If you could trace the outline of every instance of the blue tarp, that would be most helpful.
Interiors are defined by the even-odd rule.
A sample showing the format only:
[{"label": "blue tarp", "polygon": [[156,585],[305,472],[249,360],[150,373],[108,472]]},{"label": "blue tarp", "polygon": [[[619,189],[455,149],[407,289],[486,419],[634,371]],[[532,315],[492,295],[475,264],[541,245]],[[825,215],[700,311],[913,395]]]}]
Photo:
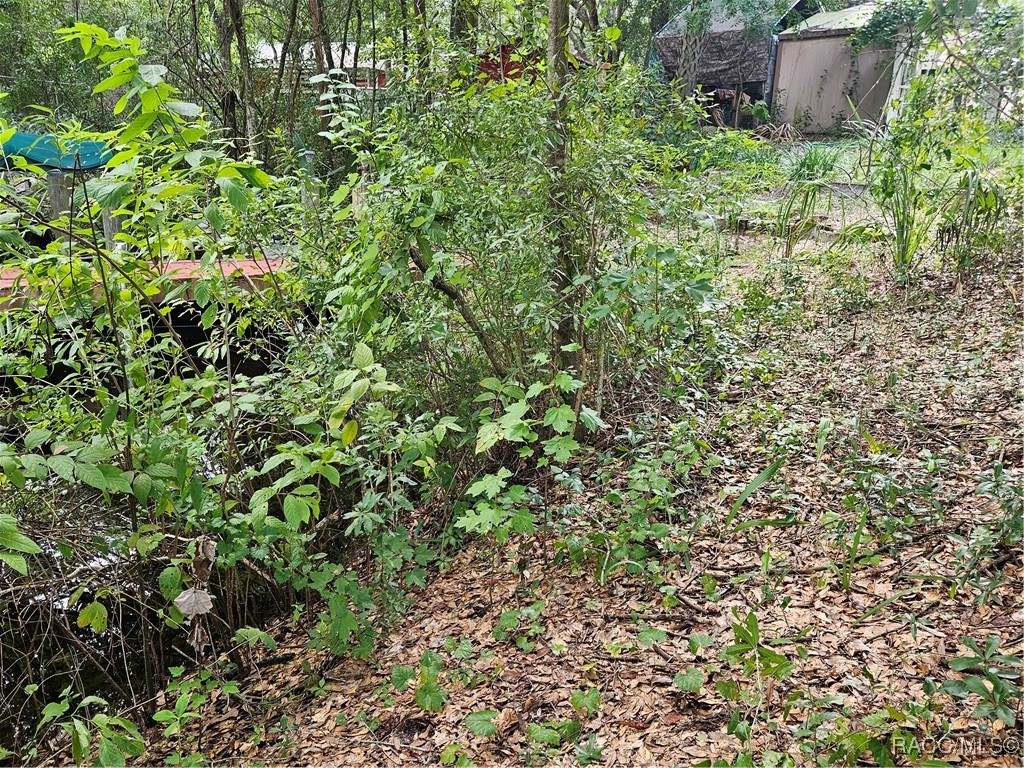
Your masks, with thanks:
[{"label": "blue tarp", "polygon": [[112,153],[103,142],[82,140],[67,140],[60,142],[53,134],[38,134],[22,132],[16,132],[11,138],[3,143],[0,164],[10,167],[9,157],[22,156],[31,163],[47,168],[70,171],[75,169],[90,170],[103,165],[112,157]]}]

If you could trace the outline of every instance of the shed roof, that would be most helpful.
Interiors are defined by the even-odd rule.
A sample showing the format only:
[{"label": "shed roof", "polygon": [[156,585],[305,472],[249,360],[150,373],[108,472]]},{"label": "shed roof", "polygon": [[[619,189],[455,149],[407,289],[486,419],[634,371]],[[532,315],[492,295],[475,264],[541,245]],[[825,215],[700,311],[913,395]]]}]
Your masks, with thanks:
[{"label": "shed roof", "polygon": [[876,4],[872,2],[853,6],[842,10],[818,13],[808,18],[799,24],[786,30],[779,35],[780,40],[787,40],[801,38],[835,36],[845,36],[865,26],[875,11]]}]

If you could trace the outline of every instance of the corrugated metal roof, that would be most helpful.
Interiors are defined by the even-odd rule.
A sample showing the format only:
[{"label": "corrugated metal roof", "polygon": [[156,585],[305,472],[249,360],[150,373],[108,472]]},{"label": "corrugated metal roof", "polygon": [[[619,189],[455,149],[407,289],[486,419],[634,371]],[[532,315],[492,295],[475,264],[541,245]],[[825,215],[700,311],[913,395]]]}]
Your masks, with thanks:
[{"label": "corrugated metal roof", "polygon": [[797,25],[779,34],[780,39],[790,39],[803,36],[824,36],[851,32],[863,27],[871,17],[876,7],[876,3],[865,3],[837,11],[817,13]]}]

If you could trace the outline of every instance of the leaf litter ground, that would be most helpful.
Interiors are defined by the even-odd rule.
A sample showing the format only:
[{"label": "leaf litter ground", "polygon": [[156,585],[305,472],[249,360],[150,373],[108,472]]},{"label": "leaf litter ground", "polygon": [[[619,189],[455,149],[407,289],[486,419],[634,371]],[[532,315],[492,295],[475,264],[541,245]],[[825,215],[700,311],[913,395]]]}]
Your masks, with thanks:
[{"label": "leaf litter ground", "polygon": [[[1002,653],[1021,653],[1021,554],[1004,551],[994,565],[1004,576],[984,603],[969,585],[951,594],[950,584],[959,578],[956,540],[999,513],[991,500],[976,493],[978,477],[996,462],[1021,470],[1022,411],[1018,393],[1021,338],[1019,276],[993,273],[963,291],[934,276],[913,293],[849,311],[830,309],[826,282],[809,261],[797,268],[795,321],[759,329],[749,354],[773,353],[772,379],[747,388],[727,387],[701,417],[702,437],[724,461],[692,491],[691,516],[713,520],[692,538],[685,562],[678,554],[662,559],[664,584],[675,588],[678,603],[667,608],[652,582],[616,569],[602,584],[593,568],[554,562],[552,534],[501,549],[484,541],[462,552],[418,594],[408,615],[379,641],[370,663],[306,650],[299,627],[280,631],[278,650],[256,655],[239,697],[213,699],[194,746],[216,762],[321,765],[435,766],[446,749],[449,763],[461,754],[479,765],[578,764],[571,744],[540,754],[529,725],[582,718],[581,744],[593,733],[607,766],[681,766],[738,755],[744,745],[727,728],[736,703],[724,699],[713,682],[743,676],[720,660],[737,617],[755,611],[763,638],[790,642],[777,646],[797,667],[785,680],[766,679],[761,714],[781,725],[774,734],[761,724],[754,729],[752,748],[792,753],[798,764],[810,764],[827,746],[793,734],[810,713],[797,705],[782,715],[790,694],[803,690],[829,718],[843,711],[854,726],[885,708],[924,702],[924,678],[946,679],[949,659],[967,654],[961,638],[1000,637]],[[850,528],[858,513],[842,503],[852,488],[841,434],[854,435],[861,455],[883,455],[888,474],[919,490],[919,519],[852,569],[849,592],[840,581],[845,553],[835,531]],[[416,705],[412,688],[398,693],[390,683],[395,667],[417,669],[427,649],[446,661],[439,682],[448,697],[438,713]],[[737,492],[783,449],[788,457],[778,474],[751,496],[736,520],[783,519],[799,524],[727,533],[721,528]],[[985,736],[985,754],[958,754],[950,741],[934,756],[958,765],[1017,766],[1012,732],[1000,727]],[[531,651],[493,633],[502,614],[542,603]],[[599,490],[548,498],[550,508],[575,509],[581,531],[590,519],[615,515]],[[979,734],[979,722],[968,717],[974,706],[941,697],[954,737]],[[493,709],[497,737],[476,736],[464,725],[467,715]],[[573,711],[572,693],[598,687],[601,705],[590,718]],[[700,692],[684,692],[672,682],[677,674],[693,668],[708,670]],[[145,759],[153,762],[173,746],[157,743]],[[708,648],[688,642],[694,632],[714,639]],[[819,440],[823,423],[832,424],[835,437]],[[766,574],[762,557],[767,551],[773,564]],[[886,295],[876,284],[869,295]]]}]

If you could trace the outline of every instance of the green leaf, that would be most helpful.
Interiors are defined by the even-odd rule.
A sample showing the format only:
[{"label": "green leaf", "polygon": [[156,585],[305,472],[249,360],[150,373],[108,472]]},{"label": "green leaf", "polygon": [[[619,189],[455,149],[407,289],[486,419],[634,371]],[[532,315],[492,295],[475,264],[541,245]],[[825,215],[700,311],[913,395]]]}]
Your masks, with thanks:
[{"label": "green leaf", "polygon": [[464,723],[469,730],[476,735],[486,738],[493,738],[498,734],[498,730],[493,721],[498,714],[496,710],[481,710],[472,713],[465,718]]},{"label": "green leaf", "polygon": [[261,169],[249,165],[239,164],[234,167],[246,180],[251,185],[258,188],[268,188],[273,182],[271,176]]},{"label": "green leaf", "polygon": [[497,474],[489,474],[470,485],[466,492],[468,495],[476,497],[485,496],[489,499],[493,499],[506,485],[506,479],[511,477],[512,473],[507,468],[501,467]]},{"label": "green leaf", "polygon": [[667,633],[663,630],[655,628],[647,628],[640,631],[637,636],[638,643],[643,647],[650,647],[657,643],[664,643],[668,637]]},{"label": "green leaf", "polygon": [[70,702],[64,698],[64,700],[47,703],[42,710],[42,720],[40,725],[53,721],[61,717],[67,712],[70,707]]},{"label": "green leaf", "polygon": [[574,742],[579,736],[582,729],[580,721],[576,719],[561,721],[544,723],[544,726],[549,727],[557,731],[564,742]]},{"label": "green leaf", "polygon": [[123,131],[119,139],[123,142],[128,142],[137,137],[149,128],[158,116],[158,112],[143,112],[136,117]]},{"label": "green leaf", "polygon": [[23,441],[25,449],[29,451],[33,451],[51,439],[52,435],[50,430],[44,428],[32,429],[24,438]]},{"label": "green leaf", "polygon": [[138,74],[144,82],[152,86],[159,85],[162,81],[167,72],[167,67],[157,64],[140,64],[138,67]]},{"label": "green leaf", "polygon": [[77,621],[77,625],[82,628],[90,625],[95,633],[102,633],[107,628],[108,614],[107,608],[100,602],[94,601],[80,611]]},{"label": "green leaf", "polygon": [[446,766],[452,766],[460,756],[462,745],[456,741],[448,744],[440,754],[438,759],[441,765]]},{"label": "green leaf", "polygon": [[158,576],[158,586],[162,595],[166,600],[170,601],[174,599],[181,593],[183,581],[181,571],[177,566],[172,565],[164,568]]},{"label": "green leaf", "polygon": [[528,723],[528,736],[529,740],[537,743],[545,744],[556,747],[560,745],[562,741],[562,737],[556,730],[534,723]]},{"label": "green leaf", "polygon": [[100,736],[96,766],[115,768],[123,768],[125,765],[125,756],[116,744],[110,739],[102,735]]},{"label": "green leaf", "polygon": [[598,688],[594,687],[590,687],[587,691],[574,691],[570,697],[570,703],[574,710],[585,713],[588,717],[596,713],[600,705],[600,692]]},{"label": "green leaf", "polygon": [[573,408],[566,404],[562,404],[555,407],[549,408],[545,414],[543,422],[545,426],[551,426],[557,433],[564,433],[568,431],[576,419]]},{"label": "green leaf", "polygon": [[42,551],[39,545],[27,536],[18,531],[16,527],[4,525],[0,530],[0,549],[9,550],[26,554],[38,554]]},{"label": "green leaf", "polygon": [[576,450],[580,448],[579,443],[569,435],[562,435],[562,436],[544,441],[544,452],[548,455],[552,455],[556,462],[564,462],[568,460]]},{"label": "green leaf", "polygon": [[437,682],[428,682],[418,686],[414,699],[417,706],[426,711],[435,712],[440,712],[449,697],[447,692],[443,690]]},{"label": "green leaf", "polygon": [[311,511],[307,501],[303,498],[289,493],[285,498],[283,508],[285,518],[288,523],[293,529],[297,530],[304,524],[308,522],[311,516]]},{"label": "green leaf", "polygon": [[230,177],[217,177],[216,183],[231,205],[236,209],[243,212],[247,210],[249,202],[248,192],[245,186],[238,178]]},{"label": "green leaf", "polygon": [[703,671],[697,668],[690,668],[684,673],[678,673],[674,678],[673,682],[676,687],[685,692],[698,693],[701,689],[705,681],[705,675]]},{"label": "green leaf", "polygon": [[260,645],[271,651],[275,651],[278,646],[273,637],[266,632],[254,627],[248,626],[239,629],[233,637],[234,642],[244,643],[252,647]]},{"label": "green leaf", "polygon": [[483,424],[478,431],[475,449],[475,453],[479,454],[487,451],[503,438],[503,431],[500,425],[496,422],[491,421]]},{"label": "green leaf", "polygon": [[408,666],[398,665],[393,668],[391,674],[391,683],[396,690],[403,692],[407,690],[411,681],[415,679],[417,675],[416,671]]},{"label": "green leaf", "polygon": [[54,473],[61,478],[67,481],[72,481],[74,477],[75,464],[73,459],[67,456],[61,455],[54,455],[47,458],[47,464]]},{"label": "green leaf", "polygon": [[456,527],[462,528],[468,532],[473,533],[487,534],[502,524],[507,517],[502,508],[493,503],[481,501],[473,508],[465,511],[456,522]]},{"label": "green leaf", "polygon": [[359,430],[358,423],[354,420],[349,420],[344,426],[341,432],[341,441],[344,446],[348,446],[356,439]]},{"label": "green leaf", "polygon": [[154,484],[152,478],[144,472],[140,472],[135,475],[132,481],[132,491],[139,502],[145,504],[152,494]]},{"label": "green leaf", "polygon": [[966,698],[970,692],[962,680],[947,679],[939,688],[940,691],[954,698],[961,699]]},{"label": "green leaf", "polygon": [[83,722],[78,718],[72,718],[70,723],[63,723],[62,726],[71,736],[72,740],[72,755],[76,765],[80,765],[85,762],[90,750],[91,737],[87,728]]},{"label": "green leaf", "polygon": [[[134,181],[128,181],[102,180],[92,185],[91,190],[96,202],[103,208],[117,209],[130,195],[134,188]],[[114,414],[116,417],[117,400],[112,398]]]},{"label": "green leaf", "polygon": [[97,489],[106,490],[107,485],[107,481],[105,476],[101,469],[94,465],[83,463],[78,463],[75,467],[75,475],[79,481]]},{"label": "green leaf", "polygon": [[355,367],[365,371],[373,365],[374,360],[372,350],[365,344],[361,342],[355,345],[352,357],[352,362]]},{"label": "green leaf", "polygon": [[742,505],[752,493],[776,474],[784,462],[786,457],[782,456],[773,463],[750,482],[743,490],[732,507],[725,523],[727,528],[731,525],[736,514]]},{"label": "green leaf", "polygon": [[27,562],[24,556],[17,554],[0,551],[0,562],[4,563],[22,575],[27,575],[28,571]]},{"label": "green leaf", "polygon": [[188,118],[200,116],[201,109],[196,103],[177,101],[167,101],[164,106],[170,111],[180,116]]},{"label": "green leaf", "polygon": [[29,478],[40,480],[46,478],[48,474],[48,467],[46,461],[42,456],[35,454],[24,454],[20,457],[24,475]]},{"label": "green leaf", "polygon": [[131,71],[121,73],[112,75],[103,80],[94,87],[92,91],[92,95],[96,95],[112,89],[117,88],[131,81],[134,75]]},{"label": "green leaf", "polygon": [[984,659],[977,657],[960,657],[951,660],[948,662],[948,666],[955,671],[964,671],[978,666],[984,662]]},{"label": "green leaf", "polygon": [[691,652],[692,653],[696,654],[700,648],[712,646],[715,642],[713,637],[707,634],[701,633],[692,633],[688,639],[688,646]]}]

